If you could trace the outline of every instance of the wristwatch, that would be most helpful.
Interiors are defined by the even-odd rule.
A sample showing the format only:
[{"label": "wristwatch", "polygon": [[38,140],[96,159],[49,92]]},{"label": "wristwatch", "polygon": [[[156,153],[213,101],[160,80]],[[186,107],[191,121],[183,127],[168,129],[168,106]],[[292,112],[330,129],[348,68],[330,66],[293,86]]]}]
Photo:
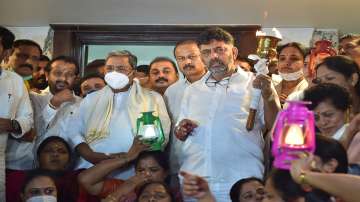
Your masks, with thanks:
[{"label": "wristwatch", "polygon": [[14,119],[13,120],[12,118],[11,123],[12,132],[16,134],[21,134],[22,130],[20,125],[19,122]]}]

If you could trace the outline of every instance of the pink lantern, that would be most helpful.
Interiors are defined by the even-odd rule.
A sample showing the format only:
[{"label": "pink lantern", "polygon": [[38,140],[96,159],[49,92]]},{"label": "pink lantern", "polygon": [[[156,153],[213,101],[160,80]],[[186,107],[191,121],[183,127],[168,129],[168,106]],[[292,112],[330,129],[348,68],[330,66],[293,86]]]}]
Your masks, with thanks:
[{"label": "pink lantern", "polygon": [[292,152],[299,151],[299,152],[304,151],[313,153],[315,150],[315,138],[314,115],[312,111],[308,110],[305,106],[306,102],[294,101],[290,101],[288,108],[280,112],[276,121],[274,130],[273,134],[273,138],[272,153],[274,157],[274,167],[282,169],[289,169],[291,161],[297,158],[297,157],[290,153]]}]

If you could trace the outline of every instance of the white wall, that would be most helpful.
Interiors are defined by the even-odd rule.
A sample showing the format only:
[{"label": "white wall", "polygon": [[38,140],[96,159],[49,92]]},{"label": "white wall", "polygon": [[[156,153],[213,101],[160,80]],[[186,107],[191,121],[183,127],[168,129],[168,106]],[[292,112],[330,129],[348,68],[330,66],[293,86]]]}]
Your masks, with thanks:
[{"label": "white wall", "polygon": [[265,27],[279,27],[300,28],[304,27],[327,28],[333,28],[338,29],[343,32],[360,32],[360,27],[356,18],[360,4],[360,0],[349,0],[345,1],[333,0],[301,0],[299,1],[289,0],[175,0],[1,0],[0,5],[0,24],[11,26],[46,26],[51,23],[68,23],[105,24],[259,24]]}]

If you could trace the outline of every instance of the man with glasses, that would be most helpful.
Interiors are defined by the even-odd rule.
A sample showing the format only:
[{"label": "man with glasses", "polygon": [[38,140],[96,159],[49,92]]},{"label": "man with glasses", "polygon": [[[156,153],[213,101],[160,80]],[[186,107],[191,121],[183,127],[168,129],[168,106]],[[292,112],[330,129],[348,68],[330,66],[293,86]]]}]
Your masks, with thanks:
[{"label": "man with glasses", "polygon": [[[185,41],[180,41],[176,44],[173,52],[177,62],[179,68],[184,77],[183,79],[180,79],[172,85],[168,87],[164,94],[164,98],[167,105],[172,122],[176,123],[179,113],[182,99],[185,88],[195,82],[201,79],[206,74],[207,70],[204,64],[201,59],[200,50],[195,40],[183,40]],[[173,136],[171,136],[170,154],[170,158],[171,170],[172,174],[177,174],[179,170],[178,160],[178,153],[181,152],[180,150],[182,142]]]},{"label": "man with glasses", "polygon": [[46,78],[48,79],[49,91],[45,91],[40,94],[33,92],[29,93],[34,109],[35,128],[38,136],[36,140],[35,149],[40,145],[43,140],[50,136],[60,136],[66,140],[69,140],[65,132],[68,126],[68,123],[72,118],[77,110],[82,98],[75,95],[73,91],[74,83],[79,71],[79,66],[76,60],[71,57],[65,56],[60,56],[50,61],[48,65],[45,69]]},{"label": "man with glasses", "polygon": [[[262,178],[264,170],[263,159],[263,143],[262,130],[271,128],[276,116],[279,105],[272,99],[261,99],[255,121],[254,128],[248,132],[246,128],[246,122],[248,117],[251,94],[251,90],[255,77],[253,73],[244,71],[234,64],[238,51],[234,44],[234,40],[231,34],[220,28],[211,28],[200,34],[198,41],[201,53],[201,57],[209,72],[204,78],[194,83],[185,89],[178,120],[175,129],[175,135],[179,140],[183,141],[179,158],[180,170],[192,173],[207,179],[211,190],[218,202],[230,201],[229,192],[232,185],[240,179],[250,177]],[[276,91],[270,87],[271,80],[257,78],[255,83],[259,83],[263,94]],[[269,107],[275,107],[277,111],[268,110]],[[193,198],[185,198],[185,201],[193,201]]]},{"label": "man with glasses", "polygon": [[[133,81],[137,60],[136,56],[128,51],[117,51],[109,53],[106,59],[105,66],[105,79],[107,86],[97,91],[86,96],[81,104],[76,118],[69,127],[68,133],[71,138],[71,144],[80,155],[81,159],[76,164],[76,169],[81,169],[88,168],[106,159],[113,158],[117,158],[121,161],[123,160],[130,163],[125,154],[129,149],[133,143],[136,132],[136,121],[141,112],[148,111],[148,108],[143,106],[152,104],[157,105],[155,112],[160,119],[165,136],[167,140],[170,129],[170,122],[163,99],[159,94],[153,91],[149,91],[141,87],[138,81]],[[116,171],[112,176],[119,179],[127,179],[135,174],[132,165],[127,168]]]}]

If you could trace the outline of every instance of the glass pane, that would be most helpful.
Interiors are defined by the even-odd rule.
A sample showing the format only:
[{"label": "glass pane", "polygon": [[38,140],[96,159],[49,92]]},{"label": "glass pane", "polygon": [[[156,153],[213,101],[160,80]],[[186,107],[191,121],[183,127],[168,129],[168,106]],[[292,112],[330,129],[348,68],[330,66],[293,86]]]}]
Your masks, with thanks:
[{"label": "glass pane", "polygon": [[86,64],[96,59],[105,59],[108,53],[112,51],[119,50],[127,50],[137,56],[138,60],[138,65],[147,64],[149,64],[155,57],[162,56],[168,57],[174,60],[175,63],[175,59],[173,55],[173,51],[174,45],[172,44],[154,44],[156,45],[150,44],[125,44],[123,45],[89,45],[88,48],[88,57],[86,63]]}]

